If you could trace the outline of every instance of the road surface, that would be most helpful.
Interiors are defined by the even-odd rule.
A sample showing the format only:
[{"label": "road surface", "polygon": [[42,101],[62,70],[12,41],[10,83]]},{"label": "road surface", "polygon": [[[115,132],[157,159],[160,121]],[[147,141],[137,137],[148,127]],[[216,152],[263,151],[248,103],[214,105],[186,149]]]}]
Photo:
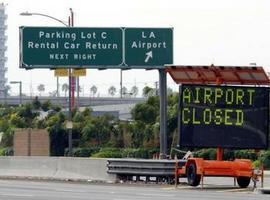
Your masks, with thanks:
[{"label": "road surface", "polygon": [[174,186],[167,185],[145,184],[127,184],[129,183],[121,184],[94,184],[59,182],[34,181],[12,180],[0,180],[0,200],[87,200],[161,200],[181,200],[179,199],[188,200],[192,200],[197,199],[204,200],[246,200],[257,199],[259,200],[270,199],[270,195],[259,194],[250,188],[242,190],[229,186],[217,187],[206,183],[206,189],[194,188],[184,185],[180,186],[175,189]]}]

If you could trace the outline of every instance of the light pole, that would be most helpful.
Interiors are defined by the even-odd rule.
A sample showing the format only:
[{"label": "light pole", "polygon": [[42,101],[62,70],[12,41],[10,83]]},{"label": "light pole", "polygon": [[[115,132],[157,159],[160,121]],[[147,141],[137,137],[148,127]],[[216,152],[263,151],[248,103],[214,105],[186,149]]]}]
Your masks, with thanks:
[{"label": "light pole", "polygon": [[[71,68],[69,68],[69,120],[72,125],[72,108],[74,108],[74,79],[71,75]],[[68,138],[68,142],[69,156],[71,156],[73,155],[72,150],[72,130],[73,126],[72,126],[68,129],[69,131]],[[69,27],[73,27],[74,23],[74,18],[73,20],[74,13],[73,15],[73,11],[70,7],[70,15],[68,19],[68,23]]]},{"label": "light pole", "polygon": [[69,27],[69,25],[63,21],[49,15],[44,14],[40,13],[38,13],[26,12],[28,11],[20,13],[21,16],[31,16],[36,15],[45,17],[50,18],[54,20],[59,22],[67,27]]},{"label": "light pole", "polygon": [[21,106],[22,104],[22,82],[20,81],[10,81],[10,84],[19,84],[19,94],[20,102],[19,100]]},{"label": "light pole", "polygon": [[120,69],[120,96],[121,100],[123,97],[123,71],[128,70],[130,69]]},{"label": "light pole", "polygon": [[122,100],[122,91],[123,87],[122,82],[122,69],[120,69],[120,97]]},{"label": "light pole", "polygon": [[[74,79],[71,75],[71,68],[68,69],[69,75],[69,108],[68,117],[69,123],[68,121],[69,126],[67,126],[68,128],[68,142],[69,156],[72,156],[72,116],[72,110],[74,107]],[[45,14],[40,13],[24,12],[19,14],[22,16],[31,16],[36,15],[46,17],[54,20],[59,22],[65,26],[68,27],[73,27],[74,23],[74,14],[72,8],[70,8],[70,15],[68,18],[68,24],[63,21],[52,16]],[[58,85],[57,86],[58,88]]]}]

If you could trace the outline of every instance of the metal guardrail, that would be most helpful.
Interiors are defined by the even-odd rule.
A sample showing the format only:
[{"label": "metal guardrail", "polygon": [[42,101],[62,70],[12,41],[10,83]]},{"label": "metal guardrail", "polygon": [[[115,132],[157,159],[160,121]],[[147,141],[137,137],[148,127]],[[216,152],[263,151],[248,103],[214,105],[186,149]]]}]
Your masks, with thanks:
[{"label": "metal guardrail", "polygon": [[[129,104],[133,104],[140,103],[146,101],[146,99],[144,98],[120,98],[114,97],[116,98],[108,97],[80,97],[80,105],[81,107],[86,106],[93,106],[108,105]],[[68,97],[51,97],[39,96],[38,99],[39,101],[43,102],[47,100],[50,100],[52,104],[56,105],[60,105],[64,107],[68,107]],[[20,104],[20,98],[17,96],[9,96],[5,98],[4,97],[0,97],[0,104],[7,105],[15,106]],[[27,103],[31,103],[35,98],[36,97],[23,96],[22,98],[22,102],[23,104]]]},{"label": "metal guardrail", "polygon": [[[171,177],[175,175],[175,168],[176,160],[158,160],[136,159],[108,159],[107,162],[107,173],[112,174],[116,174],[121,176],[125,175],[126,176],[144,176],[163,177]],[[184,166],[186,161],[184,160],[178,160],[179,166]]]}]

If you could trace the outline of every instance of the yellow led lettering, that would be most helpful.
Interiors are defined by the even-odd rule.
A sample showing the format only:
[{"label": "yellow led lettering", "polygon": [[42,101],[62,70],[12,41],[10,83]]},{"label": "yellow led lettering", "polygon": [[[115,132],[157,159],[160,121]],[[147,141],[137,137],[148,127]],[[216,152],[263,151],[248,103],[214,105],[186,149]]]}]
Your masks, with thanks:
[{"label": "yellow led lettering", "polygon": [[203,113],[203,116],[204,124],[208,124],[206,125],[210,124],[211,120],[211,110],[209,109],[205,109]]},{"label": "yellow led lettering", "polygon": [[227,89],[225,95],[226,104],[230,105],[231,104],[233,103],[234,95],[233,90],[231,89]]},{"label": "yellow led lettering", "polygon": [[228,115],[234,111],[232,110],[225,110],[224,123],[226,125],[232,125],[232,122],[229,121],[230,117],[230,115]]},{"label": "yellow led lettering", "polygon": [[217,104],[218,100],[221,99],[222,95],[223,97],[223,92],[221,88],[216,88],[215,91],[215,104]]},{"label": "yellow led lettering", "polygon": [[211,88],[205,88],[204,91],[204,104],[208,103],[206,102],[208,101],[211,105],[212,103],[212,102],[210,98],[212,94],[212,92]]},{"label": "yellow led lettering", "polygon": [[185,88],[183,92],[183,103],[190,103],[191,101],[191,93],[189,89],[190,88]]},{"label": "yellow led lettering", "polygon": [[200,121],[196,121],[196,111],[194,107],[192,110],[192,124],[200,124]]},{"label": "yellow led lettering", "polygon": [[190,121],[190,119],[188,115],[190,112],[191,111],[187,108],[183,108],[182,113],[182,121],[184,124],[188,124]]},{"label": "yellow led lettering", "polygon": [[249,89],[247,90],[249,97],[249,105],[252,105],[253,103],[254,94],[255,90],[253,89]]},{"label": "yellow led lettering", "polygon": [[215,119],[214,121],[216,125],[220,125],[222,122],[222,110],[220,109],[216,109],[214,113]]},{"label": "yellow led lettering", "polygon": [[244,105],[243,99],[244,95],[244,91],[241,89],[237,89],[236,92],[236,105],[239,105],[240,102],[242,106],[243,105]]},{"label": "yellow led lettering", "polygon": [[195,88],[196,93],[195,97],[196,97],[194,101],[194,103],[200,103],[199,98],[199,92],[200,88],[198,87]]},{"label": "yellow led lettering", "polygon": [[242,110],[236,110],[236,121],[235,125],[238,126],[242,126],[243,124],[243,122],[244,114]]}]

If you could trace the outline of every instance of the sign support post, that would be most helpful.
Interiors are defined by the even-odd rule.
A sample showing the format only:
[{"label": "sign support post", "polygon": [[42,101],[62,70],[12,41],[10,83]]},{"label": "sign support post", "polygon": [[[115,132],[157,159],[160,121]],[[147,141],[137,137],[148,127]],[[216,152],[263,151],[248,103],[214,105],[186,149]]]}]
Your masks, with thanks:
[{"label": "sign support post", "polygon": [[166,124],[167,120],[167,75],[165,69],[159,69],[159,85],[160,103],[160,158],[162,159],[166,159],[167,153],[167,128]]}]

